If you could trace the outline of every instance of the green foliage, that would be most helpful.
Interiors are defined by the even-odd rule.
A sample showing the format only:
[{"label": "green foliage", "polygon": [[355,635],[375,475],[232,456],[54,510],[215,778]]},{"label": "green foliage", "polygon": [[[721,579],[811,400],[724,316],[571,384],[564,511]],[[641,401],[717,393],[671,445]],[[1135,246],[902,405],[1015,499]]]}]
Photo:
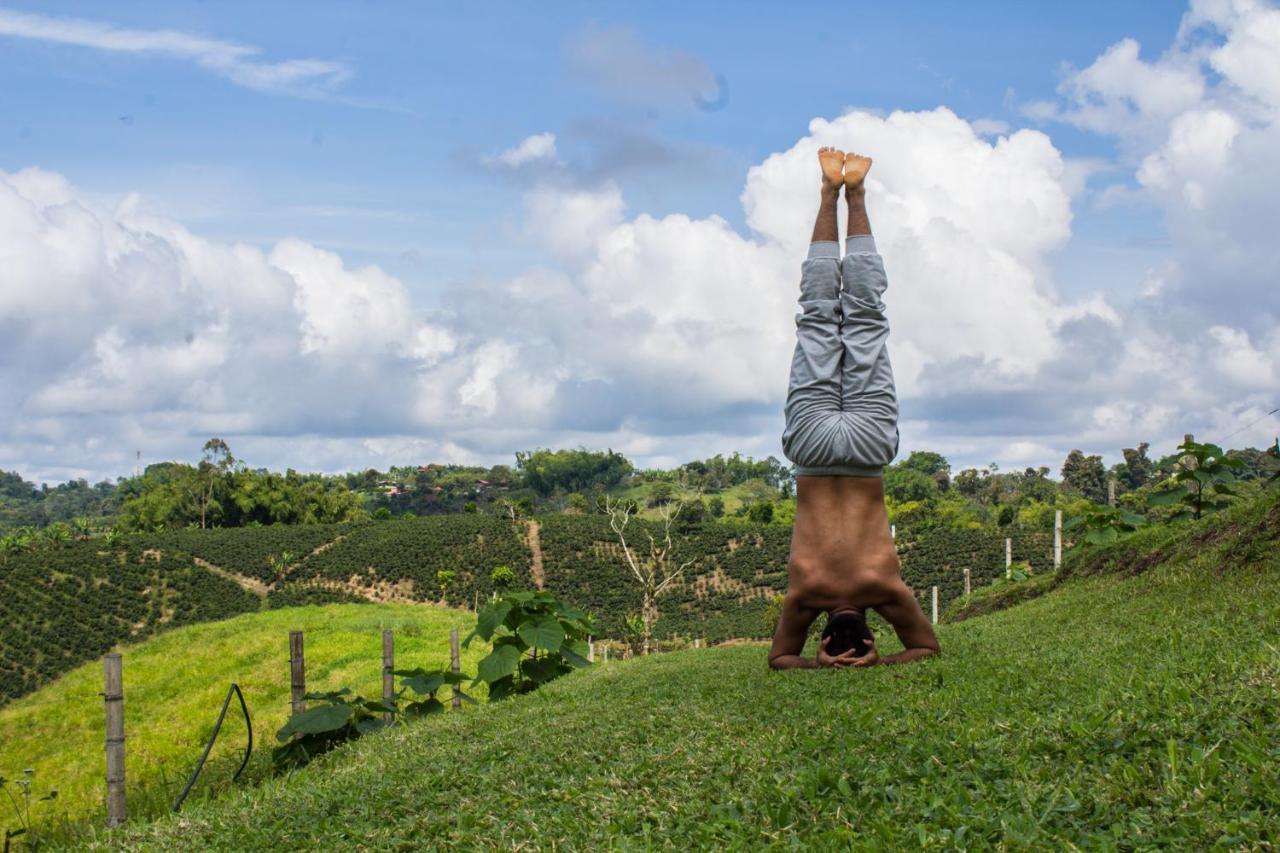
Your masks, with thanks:
[{"label": "green foliage", "polygon": [[526,485],[545,497],[557,491],[568,492],[584,491],[594,488],[608,488],[615,485],[634,470],[632,463],[621,454],[611,451],[595,452],[581,448],[574,450],[558,450],[540,449],[515,453],[517,468],[523,473]]},{"label": "green foliage", "polygon": [[772,501],[760,501],[750,505],[746,514],[748,519],[753,522],[760,524],[767,524],[772,521],[774,514],[774,505]]},{"label": "green foliage", "polygon": [[1079,449],[1072,449],[1064,461],[1061,472],[1064,486],[1082,495],[1095,503],[1103,503],[1107,497],[1106,472],[1100,456],[1094,455],[1085,456]]},{"label": "green foliage", "polygon": [[587,667],[587,639],[595,631],[592,621],[586,613],[563,603],[549,592],[515,591],[503,593],[479,611],[475,630],[464,641],[468,645],[477,637],[493,645],[492,651],[480,661],[473,685],[487,682],[490,699],[495,700],[529,692],[577,667]]},{"label": "green foliage", "polygon": [[938,490],[937,482],[930,476],[914,468],[907,467],[905,462],[897,465],[886,466],[883,473],[883,482],[885,494],[897,502],[924,501],[936,497]]},{"label": "green foliage", "polygon": [[[192,809],[179,819],[128,828],[111,842],[144,850],[189,850],[193,838],[213,849],[331,849],[344,846],[422,846],[424,839],[446,839],[456,847],[604,850],[655,847],[688,850],[814,849],[821,850],[1268,850],[1277,840],[1273,804],[1280,800],[1280,747],[1275,686],[1280,675],[1280,554],[1274,546],[1279,518],[1274,503],[1252,514],[1223,513],[1222,540],[1198,541],[1216,518],[1186,527],[1151,526],[1108,548],[1081,551],[1075,561],[1119,550],[1128,555],[1112,577],[1071,581],[1011,609],[938,629],[944,654],[923,663],[849,671],[767,672],[761,647],[726,647],[600,666],[554,682],[527,701],[498,703],[472,715],[425,720],[411,738],[372,738],[297,779]],[[1179,535],[1179,558],[1136,574],[1153,541],[1165,533]],[[1006,585],[1009,596],[1024,595],[1046,581],[1038,571],[1029,581]],[[1243,552],[1240,531],[1267,523]],[[878,639],[882,655],[898,650],[891,633]]]},{"label": "green foliage", "polygon": [[493,568],[490,574],[490,581],[494,590],[506,590],[514,583],[516,578],[515,573],[507,566],[501,565]]},{"label": "green foliage", "polygon": [[764,636],[773,636],[776,632],[778,624],[781,618],[782,608],[786,595],[776,594],[768,596],[762,618],[765,629]]},{"label": "green foliage", "polygon": [[1130,533],[1146,523],[1146,519],[1142,516],[1122,508],[1104,505],[1086,504],[1080,514],[1068,519],[1063,526],[1064,532],[1079,529],[1083,534],[1083,538],[1074,540],[1072,548],[1082,545],[1108,545],[1114,543],[1125,534]]},{"label": "green foliage", "polygon": [[368,700],[361,696],[352,696],[349,687],[340,690],[305,694],[307,702],[321,702],[291,716],[286,724],[275,734],[279,745],[272,750],[272,763],[280,771],[302,768],[315,757],[343,744],[386,727],[385,714],[394,714],[396,710],[394,703],[385,703],[381,700]]},{"label": "green foliage", "polygon": [[336,604],[370,604],[368,599],[346,591],[321,587],[303,583],[291,583],[269,590],[265,605],[267,609],[277,609],[302,606],[320,606]]},{"label": "green foliage", "polygon": [[1227,456],[1218,445],[1187,440],[1177,448],[1182,455],[1181,468],[1174,476],[1175,487],[1151,496],[1147,503],[1158,506],[1180,503],[1183,509],[1172,517],[1173,522],[1188,518],[1200,519],[1205,513],[1222,510],[1236,494],[1233,487],[1239,472],[1247,466],[1240,458]]},{"label": "green foliage", "polygon": [[723,517],[725,510],[724,500],[720,496],[716,495],[710,498],[707,502],[707,509],[711,516],[718,518]]},{"label": "green foliage", "polygon": [[703,460],[690,461],[673,472],[686,482],[689,487],[700,490],[715,491],[723,490],[755,480],[761,480],[770,490],[777,491],[790,484],[790,470],[788,465],[771,456],[759,461],[736,452],[727,457],[720,454]]},{"label": "green foliage", "polygon": [[0,774],[0,791],[12,812],[12,820],[16,828],[6,827],[4,833],[4,850],[9,852],[12,839],[23,837],[28,849],[37,849],[40,843],[33,835],[34,824],[31,812],[32,805],[56,800],[58,794],[57,790],[48,791],[42,796],[33,796],[32,785],[35,771],[31,768],[25,768],[19,776],[12,780]]},{"label": "green foliage", "polygon": [[77,541],[10,554],[0,574],[0,703],[21,696],[81,663],[99,657],[120,642],[146,637],[160,630],[259,609],[259,599],[233,582],[196,565],[188,554],[152,551],[144,542],[132,541],[126,549],[101,551],[98,541]]},{"label": "green foliage", "polygon": [[[396,585],[419,601],[437,600],[442,596],[450,605],[472,607],[475,601],[488,598],[494,588],[492,581],[493,566],[510,566],[517,582],[531,584],[532,554],[522,538],[523,526],[516,528],[509,521],[493,515],[461,514],[449,516],[430,516],[379,524],[368,524],[349,530],[342,539],[302,562],[290,575],[291,580],[349,583],[372,587],[380,583]],[[443,577],[449,582],[441,587],[441,571],[453,573]]]},{"label": "green foliage", "polygon": [[464,513],[475,514],[479,511],[475,501],[467,501],[464,505]]}]

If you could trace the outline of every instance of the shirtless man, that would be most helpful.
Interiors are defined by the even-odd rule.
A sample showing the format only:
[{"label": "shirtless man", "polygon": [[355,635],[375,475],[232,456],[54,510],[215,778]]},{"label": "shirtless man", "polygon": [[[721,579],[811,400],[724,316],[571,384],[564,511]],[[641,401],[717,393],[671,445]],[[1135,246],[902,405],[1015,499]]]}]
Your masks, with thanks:
[{"label": "shirtless man", "polygon": [[[904,581],[889,528],[881,478],[882,468],[897,455],[899,440],[896,390],[886,347],[888,324],[880,297],[888,282],[873,240],[864,201],[869,158],[824,147],[818,153],[822,174],[821,202],[807,259],[802,266],[796,344],[785,411],[786,425],[782,438],[784,453],[797,467],[797,507],[789,565],[789,586],[769,656],[771,668],[857,667],[917,660],[939,653],[938,641],[915,596]],[[864,621],[870,607],[892,624],[906,650],[881,658]],[[824,611],[829,616],[814,660],[800,656],[812,622]],[[846,249],[841,261],[836,206],[843,186],[849,214]]]}]

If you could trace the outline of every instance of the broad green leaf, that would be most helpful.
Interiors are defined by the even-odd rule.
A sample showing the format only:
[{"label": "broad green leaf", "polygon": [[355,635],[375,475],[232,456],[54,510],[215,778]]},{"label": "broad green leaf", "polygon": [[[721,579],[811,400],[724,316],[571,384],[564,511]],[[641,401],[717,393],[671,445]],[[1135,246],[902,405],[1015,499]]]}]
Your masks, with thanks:
[{"label": "broad green leaf", "polygon": [[1063,528],[1065,530],[1070,530],[1080,525],[1084,520],[1084,516],[1076,516],[1064,523]]},{"label": "broad green leaf", "polygon": [[1127,511],[1121,511],[1120,518],[1126,523],[1135,526],[1140,526],[1145,524],[1146,520],[1143,516]]},{"label": "broad green leaf", "polygon": [[508,600],[523,604],[531,601],[535,594],[529,591],[522,590],[507,593],[504,598]]},{"label": "broad green leaf", "polygon": [[385,721],[380,717],[370,717],[356,722],[355,727],[357,731],[362,735],[378,731],[386,727]]},{"label": "broad green leaf", "polygon": [[412,703],[406,706],[405,713],[410,716],[422,716],[434,713],[439,713],[444,711],[444,705],[440,700],[432,698]]},{"label": "broad green leaf", "polygon": [[534,660],[529,658],[521,662],[520,667],[522,674],[527,678],[539,685],[551,680],[561,674],[559,656],[547,656]]},{"label": "broad green leaf", "polygon": [[1213,487],[1214,491],[1218,494],[1236,495],[1236,493],[1230,486],[1224,483],[1216,483]]},{"label": "broad green leaf", "polygon": [[574,666],[579,668],[583,668],[591,665],[590,661],[586,659],[587,649],[587,644],[583,641],[577,641],[573,643],[567,643],[562,646],[560,652],[569,663]]},{"label": "broad green leaf", "polygon": [[445,683],[444,674],[438,673],[423,673],[402,679],[402,685],[409,688],[419,695],[431,695]]},{"label": "broad green leaf", "polygon": [[287,730],[292,733],[307,734],[315,734],[338,730],[345,726],[352,716],[353,708],[344,704],[335,704],[316,707],[292,716],[281,731]]},{"label": "broad green leaf", "polygon": [[487,642],[492,636],[494,631],[506,618],[512,608],[512,603],[502,601],[485,606],[478,615],[475,633]]},{"label": "broad green leaf", "polygon": [[515,682],[513,676],[507,676],[489,684],[489,701],[497,701],[515,694]]},{"label": "broad green leaf", "polygon": [[518,632],[521,639],[530,646],[550,652],[558,651],[564,640],[565,634],[564,630],[560,623],[553,617],[547,616],[520,625]]},{"label": "broad green leaf", "polygon": [[486,682],[491,685],[503,678],[515,673],[519,660],[520,652],[514,645],[504,644],[496,647],[478,664],[477,678]]},{"label": "broad green leaf", "polygon": [[1172,490],[1152,495],[1148,498],[1148,504],[1154,506],[1169,505],[1178,502],[1187,493],[1185,488],[1178,488]]}]

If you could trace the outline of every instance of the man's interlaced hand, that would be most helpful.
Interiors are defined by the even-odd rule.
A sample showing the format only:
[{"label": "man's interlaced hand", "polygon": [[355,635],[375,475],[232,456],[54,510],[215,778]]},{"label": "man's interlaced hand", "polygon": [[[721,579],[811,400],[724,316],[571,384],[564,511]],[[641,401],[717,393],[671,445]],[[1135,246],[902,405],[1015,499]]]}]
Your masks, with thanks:
[{"label": "man's interlaced hand", "polygon": [[816,661],[819,667],[850,667],[871,666],[879,662],[879,656],[873,640],[863,640],[869,647],[870,651],[861,657],[855,656],[855,650],[851,649],[839,655],[833,656],[827,653],[827,650],[831,637],[822,638],[817,652]]}]

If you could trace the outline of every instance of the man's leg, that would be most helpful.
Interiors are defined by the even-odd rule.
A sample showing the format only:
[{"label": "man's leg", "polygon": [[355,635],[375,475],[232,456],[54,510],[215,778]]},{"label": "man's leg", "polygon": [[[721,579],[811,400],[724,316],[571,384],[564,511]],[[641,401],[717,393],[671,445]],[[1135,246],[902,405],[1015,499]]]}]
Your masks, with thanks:
[{"label": "man's leg", "polygon": [[784,454],[799,466],[822,464],[822,430],[814,428],[816,423],[841,411],[841,361],[843,346],[840,336],[840,252],[837,219],[839,193],[842,186],[843,153],[829,147],[818,151],[823,174],[820,205],[807,258],[802,265],[799,302],[801,312],[796,315],[797,337],[784,413],[786,425],[782,438]]},{"label": "man's leg", "polygon": [[842,410],[852,416],[856,427],[852,432],[855,458],[867,465],[888,464],[897,454],[899,441],[896,387],[887,347],[889,326],[881,297],[887,287],[887,278],[881,258],[876,249],[865,205],[865,176],[871,165],[870,159],[849,153],[846,158],[844,173],[848,220],[846,248],[842,263],[843,291],[841,297],[842,316],[841,335],[843,347],[842,384]]}]

